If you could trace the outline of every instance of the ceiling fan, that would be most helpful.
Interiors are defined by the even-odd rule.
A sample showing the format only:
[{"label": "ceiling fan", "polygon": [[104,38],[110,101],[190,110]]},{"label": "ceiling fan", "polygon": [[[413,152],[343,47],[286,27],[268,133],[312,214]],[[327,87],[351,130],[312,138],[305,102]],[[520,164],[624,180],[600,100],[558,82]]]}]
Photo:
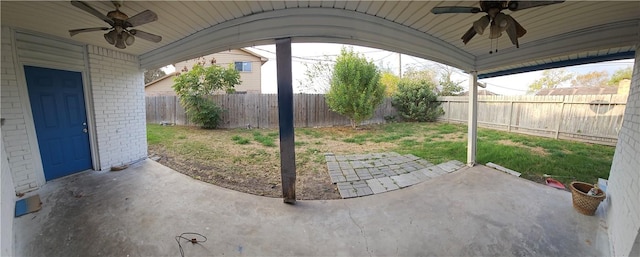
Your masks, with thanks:
[{"label": "ceiling fan", "polygon": [[115,7],[115,10],[109,12],[105,15],[103,14],[86,3],[82,1],[71,1],[72,5],[90,14],[99,18],[109,24],[112,27],[100,27],[77,29],[69,30],[70,36],[73,36],[79,33],[111,30],[103,35],[108,43],[113,45],[118,48],[123,49],[133,44],[136,36],[137,37],[156,43],[161,41],[162,37],[154,34],[131,28],[152,22],[158,20],[157,14],[149,10],[146,10],[130,17],[118,9],[122,6],[122,1],[112,1]]},{"label": "ceiling fan", "polygon": [[477,34],[482,35],[486,28],[490,23],[489,32],[489,39],[499,38],[505,31],[514,45],[519,48],[518,38],[522,37],[527,31],[513,18],[509,15],[504,14],[502,11],[506,9],[513,11],[517,11],[537,7],[555,4],[565,2],[563,1],[480,1],[480,7],[470,7],[448,6],[435,7],[430,11],[434,14],[457,13],[486,13],[486,15],[474,22],[472,27],[462,36],[463,43],[466,44]]}]

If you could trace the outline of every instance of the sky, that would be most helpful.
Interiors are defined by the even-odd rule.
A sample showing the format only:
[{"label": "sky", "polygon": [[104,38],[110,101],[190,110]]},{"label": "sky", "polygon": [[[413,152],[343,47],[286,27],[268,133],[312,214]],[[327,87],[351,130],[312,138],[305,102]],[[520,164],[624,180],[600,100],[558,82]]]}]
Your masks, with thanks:
[{"label": "sky", "polygon": [[[294,92],[299,93],[300,81],[304,79],[305,63],[309,64],[321,59],[326,55],[334,59],[343,47],[351,47],[356,52],[362,53],[365,57],[388,68],[397,75],[400,67],[398,53],[372,48],[339,44],[321,43],[292,43],[292,50],[293,62],[292,71]],[[542,76],[542,71],[531,72],[479,80],[479,82],[486,84],[488,90],[503,95],[525,95],[529,85]],[[247,48],[269,59],[261,68],[262,80],[262,94],[272,94],[277,92],[275,45],[264,45]],[[606,71],[611,75],[615,70],[633,66],[633,59],[622,60],[567,67],[567,71],[577,74],[584,74],[593,71]],[[401,59],[403,72],[409,67],[427,67],[434,66],[434,62],[416,57],[402,54]],[[461,71],[456,71],[452,77],[453,81],[462,81],[462,87],[468,90],[468,75]],[[172,67],[165,70],[167,72],[173,72]]]}]

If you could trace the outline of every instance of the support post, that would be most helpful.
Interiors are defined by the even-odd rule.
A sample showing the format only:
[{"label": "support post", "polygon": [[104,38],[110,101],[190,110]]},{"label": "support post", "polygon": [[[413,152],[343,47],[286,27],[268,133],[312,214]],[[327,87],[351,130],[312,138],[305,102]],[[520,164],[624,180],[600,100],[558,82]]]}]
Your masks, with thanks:
[{"label": "support post", "polygon": [[469,100],[468,121],[468,134],[467,157],[467,165],[471,167],[475,165],[476,161],[477,130],[477,107],[478,103],[477,98],[477,71],[473,71],[469,73],[469,94],[468,102]]},{"label": "support post", "polygon": [[295,204],[296,200],[295,192],[296,174],[295,156],[294,133],[293,91],[292,84],[292,67],[291,38],[283,38],[281,39],[276,39],[276,51],[277,73],[279,126],[280,142],[281,174],[283,197],[284,203]]}]

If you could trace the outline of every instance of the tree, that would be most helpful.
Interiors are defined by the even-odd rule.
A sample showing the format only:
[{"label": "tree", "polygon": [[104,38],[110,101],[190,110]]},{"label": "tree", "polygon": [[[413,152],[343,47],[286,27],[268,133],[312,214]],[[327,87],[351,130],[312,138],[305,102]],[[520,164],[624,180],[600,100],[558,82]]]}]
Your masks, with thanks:
[{"label": "tree", "polygon": [[631,79],[632,77],[632,70],[631,66],[627,66],[629,67],[619,69],[614,72],[611,77],[608,83],[613,86],[618,86],[619,82],[624,79]]},{"label": "tree", "polygon": [[529,85],[529,92],[535,92],[544,89],[556,88],[566,82],[571,80],[574,76],[574,74],[567,72],[563,67],[558,69],[553,69],[545,70],[542,74],[542,78],[537,79],[533,83]]},{"label": "tree", "polygon": [[460,86],[463,81],[453,81],[451,77],[456,70],[456,69],[450,66],[442,65],[438,65],[440,78],[439,83],[439,95],[444,96],[448,96],[457,95],[464,89]]},{"label": "tree", "polygon": [[385,93],[386,96],[391,96],[397,89],[400,78],[391,72],[387,71],[383,71],[385,72],[382,72],[380,81],[385,87],[386,88]]},{"label": "tree", "polygon": [[298,81],[300,84],[299,91],[305,93],[318,93],[322,94],[328,92],[330,85],[332,77],[333,69],[333,61],[330,57],[325,55],[323,59],[310,64],[308,63],[303,64],[306,69],[304,73],[304,79]]},{"label": "tree", "polygon": [[577,75],[572,81],[572,87],[603,87],[608,85],[608,80],[609,74],[605,71],[591,71],[591,72],[584,74]]},{"label": "tree", "polygon": [[144,75],[144,83],[147,84],[160,78],[166,76],[166,73],[161,69],[152,69],[150,70],[145,70]]},{"label": "tree", "polygon": [[222,67],[217,65],[213,65],[205,68],[200,64],[196,64],[192,69],[177,76],[174,80],[173,88],[180,99],[180,103],[184,108],[190,120],[206,129],[212,129],[217,127],[220,120],[222,109],[215,103],[207,97],[217,91],[223,90],[229,93],[233,92],[235,85],[241,84],[239,72],[231,65],[227,68]]},{"label": "tree", "polygon": [[419,82],[425,82],[422,84],[434,85],[434,87],[437,83],[437,73],[435,70],[427,68],[418,68],[414,66],[409,66],[403,74],[402,80],[403,79]]},{"label": "tree", "polygon": [[383,100],[385,89],[384,85],[380,81],[380,73],[375,64],[364,57],[350,50],[343,48],[336,61],[329,91],[325,96],[327,103],[331,110],[348,117],[351,121],[351,125],[354,129],[364,120],[371,117],[375,109]]},{"label": "tree", "polygon": [[437,101],[437,96],[433,89],[436,87],[434,83],[423,80],[419,81],[411,80],[403,80],[398,84],[398,89],[392,97],[392,105],[397,109],[399,114],[405,119],[411,121],[428,122],[435,121],[440,116],[444,114],[444,112],[440,106],[441,103]]}]

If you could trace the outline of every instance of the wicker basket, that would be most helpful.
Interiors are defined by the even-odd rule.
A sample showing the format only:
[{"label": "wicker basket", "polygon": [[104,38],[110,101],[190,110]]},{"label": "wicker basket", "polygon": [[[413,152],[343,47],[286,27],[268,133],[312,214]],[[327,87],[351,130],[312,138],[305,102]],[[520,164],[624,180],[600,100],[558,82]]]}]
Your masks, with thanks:
[{"label": "wicker basket", "polygon": [[579,213],[590,216],[594,215],[601,201],[605,199],[606,195],[601,189],[597,189],[598,193],[594,196],[586,195],[594,186],[590,184],[581,182],[571,182],[570,187],[572,194],[573,206]]}]

